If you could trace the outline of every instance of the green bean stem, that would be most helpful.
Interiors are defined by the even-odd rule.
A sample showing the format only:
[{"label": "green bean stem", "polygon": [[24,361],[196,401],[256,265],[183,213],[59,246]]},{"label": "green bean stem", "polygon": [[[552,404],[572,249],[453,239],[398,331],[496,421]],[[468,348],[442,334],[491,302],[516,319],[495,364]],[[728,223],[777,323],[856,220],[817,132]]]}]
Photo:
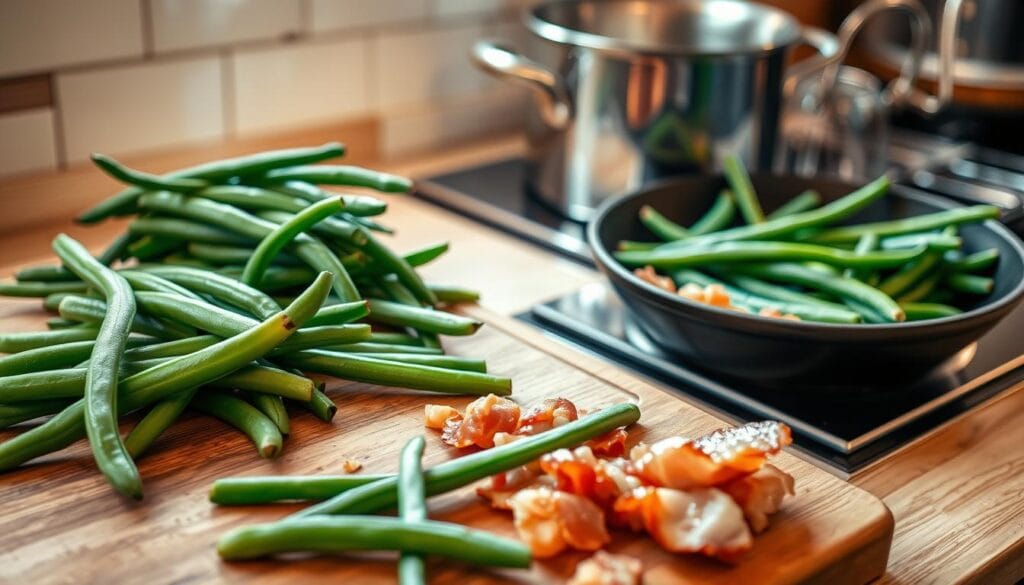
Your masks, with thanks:
[{"label": "green bean stem", "polygon": [[991,293],[994,288],[994,281],[992,278],[964,273],[952,273],[947,276],[945,280],[946,285],[952,290],[957,292],[975,295],[987,295]]},{"label": "green bean stem", "polygon": [[93,153],[90,158],[99,168],[115,179],[145,190],[164,190],[180,192],[188,192],[203,188],[209,185],[207,181],[192,178],[180,177],[164,177],[147,173],[130,168],[110,157],[99,153]]}]

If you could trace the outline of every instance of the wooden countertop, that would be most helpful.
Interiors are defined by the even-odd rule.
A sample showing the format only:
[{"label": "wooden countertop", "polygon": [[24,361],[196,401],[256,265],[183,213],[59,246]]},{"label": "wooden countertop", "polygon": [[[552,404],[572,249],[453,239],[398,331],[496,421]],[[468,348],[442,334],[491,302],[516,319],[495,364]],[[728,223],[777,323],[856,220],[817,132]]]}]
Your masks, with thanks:
[{"label": "wooden countertop", "polygon": [[[895,515],[896,529],[885,583],[1014,583],[1024,578],[1024,448],[1024,387],[1023,383],[851,478],[851,482],[880,497]],[[424,270],[431,281],[457,283],[480,289],[485,307],[509,315],[600,278],[599,274],[506,235],[412,198],[390,197],[388,223],[397,229],[394,246],[403,250],[445,239],[451,243],[451,253]],[[72,214],[117,189],[115,184],[89,167],[79,167],[63,173],[0,181],[0,268],[0,277],[9,276],[15,267],[50,257],[49,242],[57,231],[68,231],[90,246],[100,247],[120,229],[116,222],[85,228],[70,224]],[[435,155],[376,167],[394,172],[420,176],[520,153],[522,146],[517,139],[503,138]],[[204,148],[184,153],[128,161],[157,172],[223,154],[221,149]],[[599,375],[613,376],[623,388],[649,383],[610,364],[599,366]],[[321,132],[290,138],[295,145],[322,142],[325,135]],[[28,214],[37,225],[17,231],[12,218]]]}]

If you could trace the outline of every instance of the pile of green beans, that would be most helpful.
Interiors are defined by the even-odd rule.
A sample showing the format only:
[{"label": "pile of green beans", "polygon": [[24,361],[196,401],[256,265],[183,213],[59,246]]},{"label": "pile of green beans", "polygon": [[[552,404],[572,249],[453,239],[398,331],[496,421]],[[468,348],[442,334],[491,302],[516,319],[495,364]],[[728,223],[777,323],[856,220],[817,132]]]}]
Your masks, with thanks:
[{"label": "pile of green beans", "polygon": [[[0,283],[0,295],[43,298],[44,308],[60,316],[47,322],[51,330],[0,335],[0,365],[0,429],[52,415],[0,445],[0,472],[87,437],[97,466],[117,492],[136,499],[143,496],[141,474],[135,462],[184,411],[193,410],[219,419],[250,437],[261,457],[276,457],[291,431],[290,414],[298,406],[330,422],[338,407],[307,374],[325,374],[357,382],[455,394],[510,394],[511,380],[488,373],[484,360],[446,355],[437,335],[471,336],[482,323],[441,309],[445,305],[476,301],[475,291],[425,283],[416,269],[447,252],[446,242],[400,254],[386,246],[379,235],[393,231],[378,221],[388,205],[370,195],[327,191],[321,184],[398,193],[411,189],[408,179],[357,167],[312,165],[344,154],[340,143],[275,151],[203,164],[161,175],[132,169],[105,155],[93,155],[96,165],[127,188],[80,215],[79,221],[92,224],[113,216],[133,216],[124,232],[96,259],[70,237],[61,234],[53,242],[61,263],[19,269],[14,282]],[[125,438],[117,430],[122,416],[137,410],[142,416]]]},{"label": "pile of green beans", "polygon": [[[670,277],[680,289],[687,284],[723,286],[733,307],[753,313],[774,310],[807,321],[847,324],[886,323],[956,316],[992,292],[995,284],[991,275],[999,259],[998,249],[964,251],[957,226],[999,217],[999,208],[983,205],[959,208],[898,220],[837,226],[886,193],[889,183],[885,175],[839,199],[818,207],[822,198],[815,191],[802,192],[765,216],[746,170],[737,158],[728,158],[723,166],[730,190],[723,191],[705,215],[686,228],[647,205],[639,210],[639,221],[658,241],[621,241],[615,258],[629,268],[651,267]],[[733,225],[738,207],[742,225]]]}]

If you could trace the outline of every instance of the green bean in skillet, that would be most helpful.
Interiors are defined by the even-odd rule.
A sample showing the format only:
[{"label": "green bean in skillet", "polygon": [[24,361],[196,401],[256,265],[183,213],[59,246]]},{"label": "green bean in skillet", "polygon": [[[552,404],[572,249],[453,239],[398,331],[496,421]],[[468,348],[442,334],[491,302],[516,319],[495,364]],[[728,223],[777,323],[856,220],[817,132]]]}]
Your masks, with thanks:
[{"label": "green bean in skillet", "polygon": [[624,265],[633,267],[650,265],[660,269],[670,269],[689,266],[742,262],[772,262],[815,261],[841,267],[877,269],[900,266],[920,256],[926,251],[925,247],[906,250],[877,251],[860,254],[851,251],[810,244],[790,242],[737,241],[701,247],[629,251],[615,252],[615,258]]},{"label": "green bean in skillet", "polygon": [[0,429],[4,429],[16,424],[59,412],[69,405],[69,401],[58,399],[41,399],[18,404],[0,404]]},{"label": "green bean in skillet", "polygon": [[[668,249],[695,246],[703,246],[730,241],[761,240],[786,236],[807,228],[818,228],[838,222],[854,214],[884,195],[888,189],[891,181],[885,176],[881,177],[857,189],[851,193],[816,209],[769,220],[759,224],[743,226],[710,233],[685,240],[665,244],[661,247]],[[856,234],[850,241],[856,241],[860,234]]]},{"label": "green bean in skillet", "polygon": [[[191,178],[212,181],[219,181],[238,176],[262,174],[273,169],[313,163],[344,155],[344,147],[337,143],[329,143],[321,146],[268,151],[246,156],[210,162],[168,173],[164,178]],[[146,191],[136,186],[132,186],[103,201],[80,215],[77,219],[80,223],[94,223],[115,215],[122,215],[133,211],[140,196]]]},{"label": "green bean in skillet", "polygon": [[176,218],[159,216],[151,217],[142,216],[133,220],[128,226],[129,233],[142,236],[147,235],[172,238],[187,235],[189,242],[198,242],[215,245],[236,246],[245,246],[250,245],[258,239],[239,235],[230,231],[199,222]]},{"label": "green bean in skillet", "polygon": [[367,217],[383,214],[387,208],[387,203],[374,197],[359,195],[345,195],[327,191],[313,184],[301,181],[289,181],[284,183],[269,185],[268,188],[283,194],[304,199],[312,204],[325,199],[342,196],[346,214],[358,217]]},{"label": "green bean in skillet", "polygon": [[765,222],[765,216],[747,171],[743,164],[737,157],[730,155],[723,160],[723,173],[735,197],[740,211],[747,224],[757,224]]},{"label": "green bean in skillet", "polygon": [[325,349],[346,353],[375,354],[399,353],[425,355],[440,355],[444,352],[439,349],[420,346],[397,345],[381,343],[367,342],[355,342],[357,343],[338,344],[322,347]]},{"label": "green bean in skillet", "polygon": [[102,292],[106,300],[106,310],[89,357],[84,392],[84,415],[85,427],[94,458],[100,471],[119,494],[136,499],[142,498],[142,483],[140,475],[119,434],[117,403],[121,362],[126,348],[136,314],[135,298],[131,286],[125,278],[97,261],[82,245],[65,234],[59,234],[53,241],[52,247],[64,265],[92,287]]},{"label": "green bean in skillet", "polygon": [[[856,254],[860,255],[872,252],[878,248],[879,242],[878,236],[871,232],[867,232],[858,241],[853,251]],[[843,271],[843,276],[847,278],[854,278],[866,282],[874,272],[869,270],[861,269],[848,268]]]},{"label": "green bean in skillet", "polygon": [[428,283],[427,286],[435,295],[439,302],[448,304],[467,303],[477,302],[480,297],[479,292],[467,289],[461,287]]},{"label": "green bean in skillet", "polygon": [[[559,427],[509,443],[442,463],[423,472],[427,496],[445,493],[477,481],[527,464],[547,453],[560,448],[570,448],[617,428],[631,425],[640,419],[640,409],[633,403],[619,403],[589,414]],[[391,477],[356,488],[295,513],[285,519],[285,524],[295,519],[328,514],[355,514],[370,513],[393,507],[397,502],[397,477]]]},{"label": "green bean in skillet", "polygon": [[290,422],[288,414],[283,401],[281,397],[267,394],[255,393],[248,393],[245,397],[248,402],[272,421],[282,435],[288,435],[290,432]]},{"label": "green bean in skillet", "polygon": [[23,297],[38,297],[42,298],[57,293],[84,293],[88,287],[86,283],[78,281],[72,281],[70,282],[34,282],[0,283],[0,296]]},{"label": "green bean in skillet", "polygon": [[281,168],[269,171],[264,176],[265,183],[278,184],[294,180],[302,181],[318,185],[334,185],[364,187],[390,193],[404,193],[410,191],[412,187],[412,182],[403,177],[353,166],[337,165],[318,165],[314,166],[296,166],[289,168]]},{"label": "green bean in skillet", "polygon": [[90,158],[98,167],[112,177],[124,183],[138,187],[144,190],[163,190],[179,192],[190,192],[209,186],[208,182],[200,179],[181,177],[164,177],[132,169],[110,157],[99,153],[93,153]]},{"label": "green bean in skillet", "polygon": [[900,305],[906,313],[908,321],[915,321],[948,317],[958,315],[962,313],[961,309],[944,304],[937,303],[901,302]]},{"label": "green bean in skillet", "polygon": [[333,475],[298,477],[277,476],[222,478],[215,481],[212,486],[209,495],[210,502],[220,505],[251,505],[293,501],[321,501],[353,488],[394,476],[384,475]]},{"label": "green bean in skillet", "polygon": [[218,541],[218,554],[225,560],[243,560],[290,552],[338,552],[354,550],[378,550],[442,556],[478,565],[523,568],[529,567],[531,560],[530,549],[518,541],[496,536],[490,533],[471,529],[459,524],[429,521],[412,524],[399,519],[374,516],[348,516],[342,517],[314,518],[245,526],[231,530]]},{"label": "green bean in skillet", "polygon": [[156,403],[132,429],[125,438],[125,445],[130,455],[134,458],[141,456],[166,429],[178,419],[191,402],[198,388],[191,388]]},{"label": "green bean in skillet", "polygon": [[974,295],[987,295],[991,293],[994,287],[994,281],[992,278],[964,273],[953,273],[946,276],[944,281],[947,287],[956,292]]},{"label": "green bean in skillet", "polygon": [[[409,524],[416,524],[428,520],[422,465],[422,458],[425,442],[422,436],[416,436],[408,441],[401,452],[398,476],[398,510],[400,519]],[[398,585],[424,585],[426,581],[425,561],[422,555],[402,551],[398,563]]]},{"label": "green bean in skillet", "polygon": [[995,248],[990,248],[973,253],[966,256],[948,254],[944,257],[946,265],[953,271],[958,272],[981,272],[995,265],[999,258],[999,251]]},{"label": "green bean in skillet", "polygon": [[[327,297],[331,286],[331,275],[324,273],[290,305],[281,312],[265,320],[257,326],[208,348],[170,360],[140,373],[131,375],[120,382],[118,407],[120,412],[130,412],[157,402],[182,391],[221,378],[257,358],[261,357],[282,343],[316,311]],[[63,448],[84,435],[84,402],[79,400],[45,423],[0,444],[0,470],[11,469],[44,454]]]},{"label": "green bean in skillet", "polygon": [[427,366],[445,369],[484,373],[488,372],[485,360],[446,355],[433,355],[413,353],[382,353],[371,356],[380,360]]},{"label": "green bean in skillet", "polygon": [[987,205],[978,205],[969,207],[958,208],[902,219],[830,228],[811,235],[808,239],[815,242],[833,244],[856,241],[865,232],[874,232],[880,237],[893,236],[941,229],[946,227],[998,218],[1000,214],[999,207]]},{"label": "green bean in skillet", "polygon": [[778,208],[767,215],[767,219],[775,219],[814,209],[821,204],[821,197],[819,193],[812,189],[808,189],[789,200]]},{"label": "green bean in skillet", "polygon": [[89,327],[68,329],[56,331],[37,331],[0,334],[0,352],[9,353],[14,353],[61,344],[95,339],[98,332],[98,327],[90,326]]},{"label": "green bean in skillet", "polygon": [[[361,319],[369,315],[369,304],[365,301],[354,301],[356,302],[343,303],[327,306],[318,311],[316,315],[307,322],[306,327],[314,327],[324,325],[337,325],[346,324],[356,320]],[[373,337],[376,333],[372,333],[368,341],[374,341]]]},{"label": "green bean in skillet", "polygon": [[[889,296],[895,297],[912,287],[940,264],[942,256],[941,251],[931,251],[882,281],[877,288]],[[955,236],[955,227],[949,226],[943,230],[942,236]]]},{"label": "green bean in skillet", "polygon": [[941,281],[943,275],[941,270],[933,270],[931,273],[927,274],[915,284],[908,289],[895,296],[895,300],[902,305],[905,303],[921,301],[929,295]]},{"label": "green bean in skillet", "polygon": [[849,311],[848,307],[843,304],[820,298],[810,294],[793,290],[787,287],[771,283],[748,275],[733,273],[719,269],[715,271],[725,278],[729,282],[749,293],[771,300],[776,300],[798,304],[815,306],[842,312]]},{"label": "green bean in skillet", "polygon": [[[280,307],[274,300],[260,290],[242,283],[232,278],[205,270],[182,266],[173,266],[147,265],[138,269],[154,274],[184,287],[197,293],[204,294],[245,311],[258,318],[265,318],[279,311]],[[304,272],[305,278],[300,284],[311,282],[316,276],[313,272]]]},{"label": "green bean in skillet", "polygon": [[[249,214],[234,207],[194,197],[187,198],[177,194],[165,192],[157,192],[145,195],[139,199],[139,204],[145,208],[207,222],[256,239],[261,239],[272,233],[278,225]],[[300,234],[293,242],[292,248],[295,254],[314,269],[328,272],[334,275],[334,290],[339,297],[346,301],[360,300],[359,293],[340,261],[323,243],[306,234]]]},{"label": "green bean in skillet", "polygon": [[738,265],[729,268],[738,273],[783,283],[794,284],[815,290],[819,290],[840,298],[853,300],[877,313],[891,323],[905,320],[905,314],[893,299],[884,293],[857,280],[836,276],[827,275],[798,264],[788,263],[776,264]]},{"label": "green bean in skillet", "polygon": [[[167,340],[196,336],[196,329],[181,324],[155,318],[148,315],[136,314],[132,320],[131,331],[142,334]],[[100,324],[107,311],[107,306],[102,300],[74,296],[63,299],[58,309],[62,318],[89,323]]]},{"label": "green bean in skillet", "polygon": [[725,228],[731,224],[735,216],[736,208],[735,199],[731,191],[727,189],[723,189],[719,194],[715,201],[706,213],[689,227],[689,232],[691,236],[698,236],[716,232]]},{"label": "green bean in skillet", "polygon": [[390,361],[368,355],[352,354],[322,350],[307,350],[280,356],[277,361],[307,371],[330,375],[351,381],[452,394],[483,395],[491,393],[502,396],[511,395],[511,382],[510,378],[469,371],[462,371]]},{"label": "green bean in skillet", "polygon": [[338,212],[344,207],[339,198],[327,199],[311,205],[295,215],[289,220],[281,224],[265,237],[261,241],[246,263],[240,280],[244,283],[255,287],[260,283],[267,269],[281,251],[300,234],[305,232],[317,223]]},{"label": "green bean in skillet", "polygon": [[255,446],[260,456],[269,459],[275,458],[282,448],[283,438],[277,426],[268,417],[255,407],[241,399],[221,392],[202,392],[193,397],[190,406],[197,411],[219,419],[241,431],[248,436]]},{"label": "green bean in skillet", "polygon": [[411,327],[418,330],[447,335],[470,335],[481,327],[482,323],[473,319],[445,312],[424,308],[412,307],[392,302],[374,299],[369,300],[370,320],[385,324],[403,327]]},{"label": "green bean in skillet", "polygon": [[160,236],[153,236],[147,235],[140,238],[132,243],[127,250],[128,255],[142,261],[147,261],[163,257],[168,254],[184,248],[186,244],[184,239]]},{"label": "green bean in skillet", "polygon": [[928,247],[930,251],[946,251],[959,249],[962,245],[962,239],[953,232],[946,232],[942,233],[932,233],[910,234],[900,235],[888,237],[881,239],[880,248],[885,250],[904,248],[911,248],[923,245]]},{"label": "green bean in skillet", "polygon": [[641,207],[638,215],[641,222],[652,234],[664,241],[671,241],[684,239],[690,236],[689,231],[685,228],[670,220],[648,204]]}]

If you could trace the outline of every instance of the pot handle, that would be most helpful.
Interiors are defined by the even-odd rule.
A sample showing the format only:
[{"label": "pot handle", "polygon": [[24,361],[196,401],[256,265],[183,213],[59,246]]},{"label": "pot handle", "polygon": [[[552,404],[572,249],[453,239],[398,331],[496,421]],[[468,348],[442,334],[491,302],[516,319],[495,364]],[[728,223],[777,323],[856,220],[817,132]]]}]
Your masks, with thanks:
[{"label": "pot handle", "polygon": [[566,83],[558,74],[512,49],[490,40],[481,40],[476,42],[471,51],[471,58],[474,64],[484,71],[496,77],[525,85],[533,90],[540,114],[545,122],[554,129],[561,130],[567,126],[572,117],[572,105]]},{"label": "pot handle", "polygon": [[952,101],[954,88],[954,61],[957,43],[957,35],[962,12],[963,0],[946,0],[943,8],[939,30],[937,95],[931,95],[926,92],[915,87],[911,87],[907,93],[907,101],[914,107],[927,114],[935,114]]},{"label": "pot handle", "polygon": [[828,31],[816,27],[806,26],[801,29],[800,44],[808,45],[814,48],[820,55],[808,58],[793,65],[785,78],[783,87],[784,95],[789,96],[793,95],[800,80],[807,76],[817,73],[830,65],[839,63],[842,57],[837,37]]}]

